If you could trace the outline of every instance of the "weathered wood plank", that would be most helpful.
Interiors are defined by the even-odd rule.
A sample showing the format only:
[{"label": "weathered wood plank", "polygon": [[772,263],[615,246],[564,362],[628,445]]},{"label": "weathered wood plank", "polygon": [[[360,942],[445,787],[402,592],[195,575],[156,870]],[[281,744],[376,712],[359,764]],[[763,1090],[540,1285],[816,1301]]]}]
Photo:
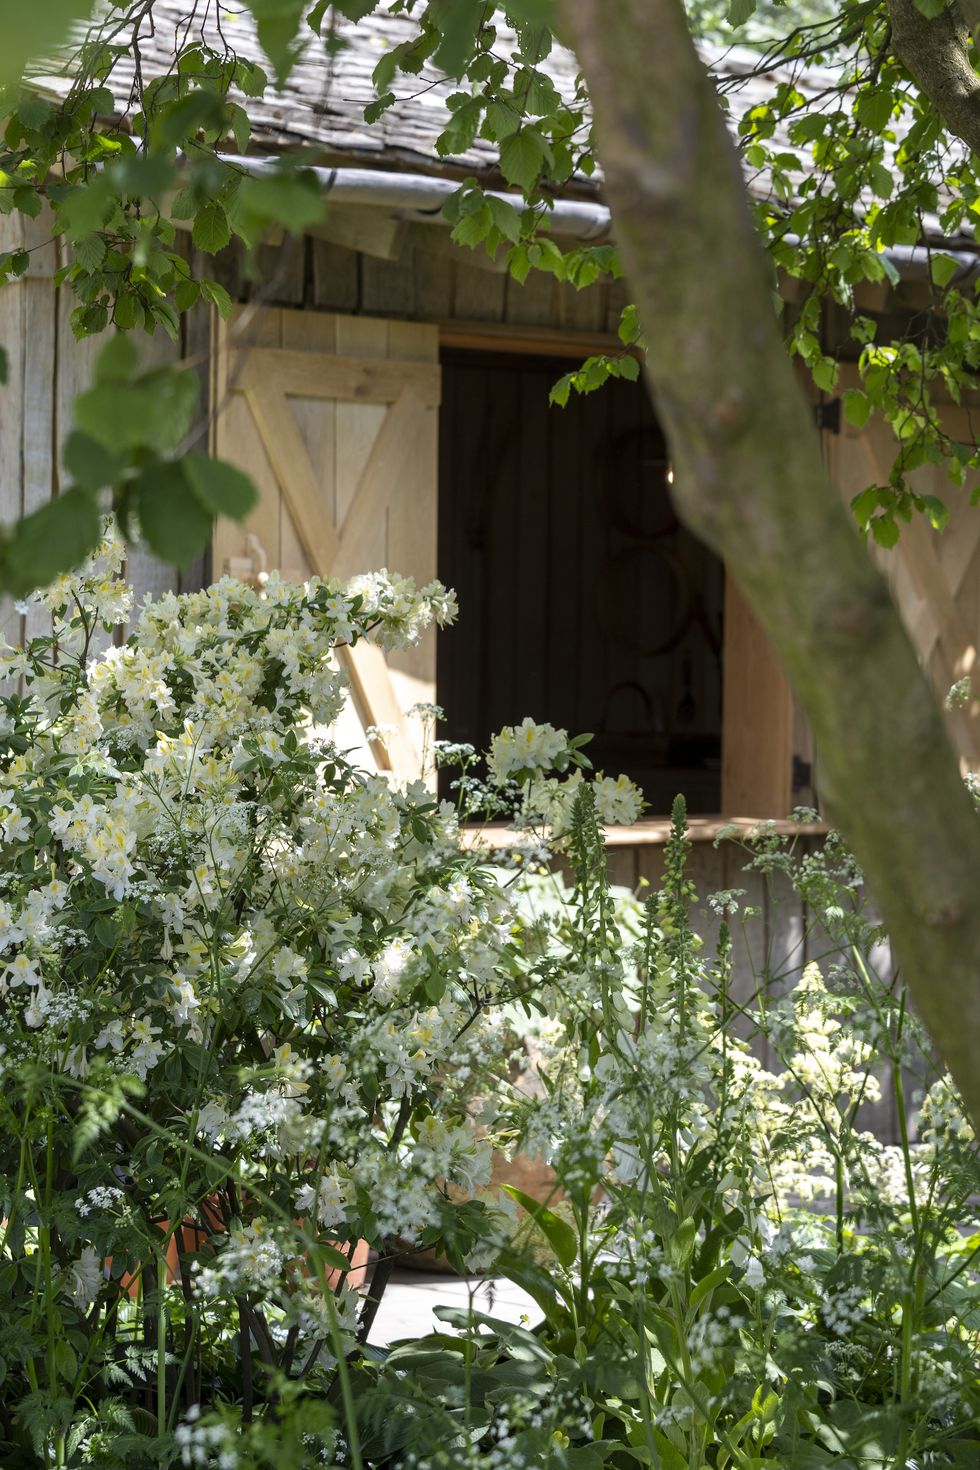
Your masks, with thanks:
[{"label": "weathered wood plank", "polygon": [[313,241],[312,274],[313,303],[316,307],[349,312],[357,310],[360,304],[359,291],[359,258],[355,252],[320,239]]},{"label": "weathered wood plank", "polygon": [[[411,381],[424,402],[431,407],[439,402],[439,373],[425,364],[378,361],[341,355],[263,348],[259,353],[246,349],[242,355],[234,354],[230,370],[237,387],[245,391],[262,387],[272,381],[280,392],[301,397],[343,401],[350,404],[389,404],[396,400],[407,381]],[[367,319],[352,319],[364,325]]]}]

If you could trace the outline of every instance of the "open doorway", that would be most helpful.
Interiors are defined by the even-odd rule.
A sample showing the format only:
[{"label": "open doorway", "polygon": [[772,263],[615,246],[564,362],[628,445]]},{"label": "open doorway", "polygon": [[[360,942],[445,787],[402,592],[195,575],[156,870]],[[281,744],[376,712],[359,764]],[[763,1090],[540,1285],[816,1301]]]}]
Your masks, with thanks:
[{"label": "open doorway", "polygon": [[484,747],[493,731],[527,716],[596,736],[588,752],[595,766],[613,774],[624,771],[643,788],[651,812],[665,812],[681,790],[694,814],[720,811],[724,571],[718,559],[679,524],[670,505],[665,443],[642,384],[617,381],[586,397],[572,397],[565,409],[549,407],[548,389],[569,368],[567,359],[454,349],[444,351],[439,474],[439,577],[459,593],[461,620],[439,639],[437,695],[448,716],[440,736]]}]

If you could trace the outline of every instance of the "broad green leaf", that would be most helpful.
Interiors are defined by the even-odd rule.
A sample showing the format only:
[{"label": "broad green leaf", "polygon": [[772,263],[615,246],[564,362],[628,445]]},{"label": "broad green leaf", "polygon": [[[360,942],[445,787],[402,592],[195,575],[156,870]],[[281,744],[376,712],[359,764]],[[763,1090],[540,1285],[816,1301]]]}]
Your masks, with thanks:
[{"label": "broad green leaf", "polygon": [[817,356],[809,365],[814,382],[818,388],[826,392],[833,392],[836,387],[839,374],[839,366],[835,360],[827,356]]},{"label": "broad green leaf", "polygon": [[295,176],[266,174],[244,180],[236,201],[236,211],[264,226],[268,222],[278,223],[293,234],[301,234],[310,226],[322,220],[326,212],[326,203],[314,176],[300,174]]},{"label": "broad green leaf", "polygon": [[207,544],[214,518],[202,505],[185,475],[180,460],[148,466],[142,475],[136,489],[136,503],[141,532],[151,550],[164,560],[178,566],[185,566]]},{"label": "broad green leaf", "polygon": [[75,259],[84,269],[91,272],[97,270],[102,264],[106,256],[106,243],[103,237],[96,233],[90,233],[75,241],[72,247]]},{"label": "broad green leaf", "polygon": [[895,99],[891,90],[886,87],[880,87],[874,90],[864,91],[859,95],[856,105],[857,119],[873,132],[880,133],[887,125],[891,117]]},{"label": "broad green leaf", "polygon": [[240,520],[251,510],[258,498],[254,485],[247,475],[227,462],[195,452],[184,456],[182,463],[185,476],[202,505],[213,514]]},{"label": "broad green leaf", "polygon": [[879,486],[871,486],[853,497],[850,504],[853,513],[861,528],[866,530],[873,514],[883,504],[883,496],[887,496],[887,492],[882,491]]},{"label": "broad green leaf", "polygon": [[870,522],[870,530],[875,542],[886,549],[891,549],[896,545],[899,538],[899,527],[892,516],[886,515],[873,518]]},{"label": "broad green leaf", "polygon": [[74,408],[75,424],[110,451],[125,451],[147,447],[159,454],[171,453],[188,431],[197,401],[199,384],[193,371],[168,369],[150,374],[131,383],[117,381],[100,383],[76,398]]},{"label": "broad green leaf", "polygon": [[538,178],[547,156],[547,147],[540,135],[533,128],[524,128],[507,139],[500,150],[499,161],[501,170],[507,180],[527,193],[531,191]]},{"label": "broad green leaf", "polygon": [[251,127],[247,112],[239,104],[229,103],[228,108],[229,118],[228,122],[234,137],[239,153],[244,154],[247,150],[251,134]]},{"label": "broad green leaf", "polygon": [[255,19],[258,39],[271,64],[277,79],[280,83],[287,78],[298,58],[300,50],[299,32],[307,0],[247,0],[248,7]]},{"label": "broad green leaf", "polygon": [[231,297],[226,288],[214,281],[203,279],[197,283],[199,287],[201,296],[211,304],[215,306],[222,318],[226,318],[230,315],[233,305]]},{"label": "broad green leaf", "polygon": [[493,225],[492,215],[488,206],[484,205],[480,210],[462,215],[451,232],[451,237],[454,242],[466,248],[473,248],[485,239]]},{"label": "broad green leaf", "polygon": [[515,21],[523,25],[538,26],[550,26],[554,18],[554,0],[508,0],[506,7],[508,15]]},{"label": "broad green leaf", "polygon": [[516,244],[520,237],[521,231],[521,214],[516,208],[505,200],[493,195],[486,195],[486,205],[490,212],[494,224],[509,241]]},{"label": "broad green leaf", "polygon": [[697,1239],[696,1223],[693,1218],[688,1217],[681,1221],[666,1242],[668,1258],[673,1266],[683,1270],[691,1259]]},{"label": "broad green leaf", "polygon": [[22,99],[16,110],[16,115],[25,128],[32,131],[40,129],[52,114],[52,104],[43,98],[29,96]]},{"label": "broad green leaf", "polygon": [[226,213],[221,204],[212,201],[197,213],[192,230],[192,238],[195,245],[207,253],[213,254],[225,248],[230,241],[231,233]]},{"label": "broad green leaf", "polygon": [[8,539],[0,548],[0,587],[12,596],[21,597],[38,587],[47,585],[59,575],[78,565],[98,542],[100,531],[100,516],[95,498],[82,488],[72,487],[17,523]]},{"label": "broad green leaf", "polygon": [[90,490],[97,490],[113,484],[121,472],[122,462],[99,441],[76,429],[69,434],[62,449],[62,462],[75,482]]},{"label": "broad green leaf", "polygon": [[435,20],[441,34],[433,59],[436,66],[447,75],[458,78],[462,75],[466,62],[475,49],[476,36],[486,14],[486,7],[482,0],[430,0],[429,13],[431,18]]},{"label": "broad green leaf", "polygon": [[846,389],[843,395],[843,407],[845,416],[848,422],[859,429],[864,427],[867,423],[872,410],[872,403],[867,394],[857,389]]},{"label": "broad green leaf", "polygon": [[136,347],[129,337],[118,335],[110,338],[102,348],[97,358],[94,370],[95,384],[126,383],[133,377],[137,369],[138,355]]},{"label": "broad green leaf", "polygon": [[931,274],[933,283],[941,288],[945,287],[953,280],[960,268],[960,263],[953,257],[946,254],[939,253],[931,255]]},{"label": "broad green leaf", "polygon": [[535,1199],[513,1186],[504,1184],[502,1189],[525,1209],[541,1230],[552,1247],[559,1262],[563,1267],[568,1268],[573,1264],[578,1253],[578,1244],[574,1230],[571,1225]]},{"label": "broad green leaf", "polygon": [[742,26],[755,13],[757,6],[756,0],[730,0],[727,18],[730,25],[734,28]]},{"label": "broad green leaf", "polygon": [[34,3],[5,4],[3,12],[2,43],[0,47],[0,86],[14,84],[20,79],[29,60],[44,56],[67,39],[72,24],[87,17],[93,9],[93,0],[34,0]]}]

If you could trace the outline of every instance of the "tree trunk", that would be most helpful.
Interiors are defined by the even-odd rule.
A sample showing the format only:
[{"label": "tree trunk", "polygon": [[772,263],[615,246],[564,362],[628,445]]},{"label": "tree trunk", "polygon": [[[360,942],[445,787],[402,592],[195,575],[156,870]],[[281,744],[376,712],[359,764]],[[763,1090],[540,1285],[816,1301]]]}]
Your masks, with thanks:
[{"label": "tree trunk", "polygon": [[598,146],[623,261],[649,345],[646,371],[673,456],[676,508],[686,524],[720,554],[771,638],[819,743],[825,805],[861,863],[919,1012],[958,1085],[975,1125],[980,1123],[980,909],[975,888],[980,870],[980,826],[958,770],[938,707],[887,590],[823,466],[816,431],[778,330],[765,257],[754,231],[739,163],[710,81],[695,51],[680,0],[564,0],[563,29],[582,66],[594,108]]}]

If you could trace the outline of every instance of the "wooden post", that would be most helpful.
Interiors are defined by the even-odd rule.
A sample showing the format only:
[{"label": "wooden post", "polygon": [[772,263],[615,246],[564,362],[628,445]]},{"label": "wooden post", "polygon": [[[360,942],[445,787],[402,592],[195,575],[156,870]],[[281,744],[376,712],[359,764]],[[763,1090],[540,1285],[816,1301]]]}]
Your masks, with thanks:
[{"label": "wooden post", "polygon": [[730,575],[726,580],[722,738],[722,810],[725,817],[785,818],[792,808],[792,761],[794,730],[794,710],[790,688],[765,635]]}]

